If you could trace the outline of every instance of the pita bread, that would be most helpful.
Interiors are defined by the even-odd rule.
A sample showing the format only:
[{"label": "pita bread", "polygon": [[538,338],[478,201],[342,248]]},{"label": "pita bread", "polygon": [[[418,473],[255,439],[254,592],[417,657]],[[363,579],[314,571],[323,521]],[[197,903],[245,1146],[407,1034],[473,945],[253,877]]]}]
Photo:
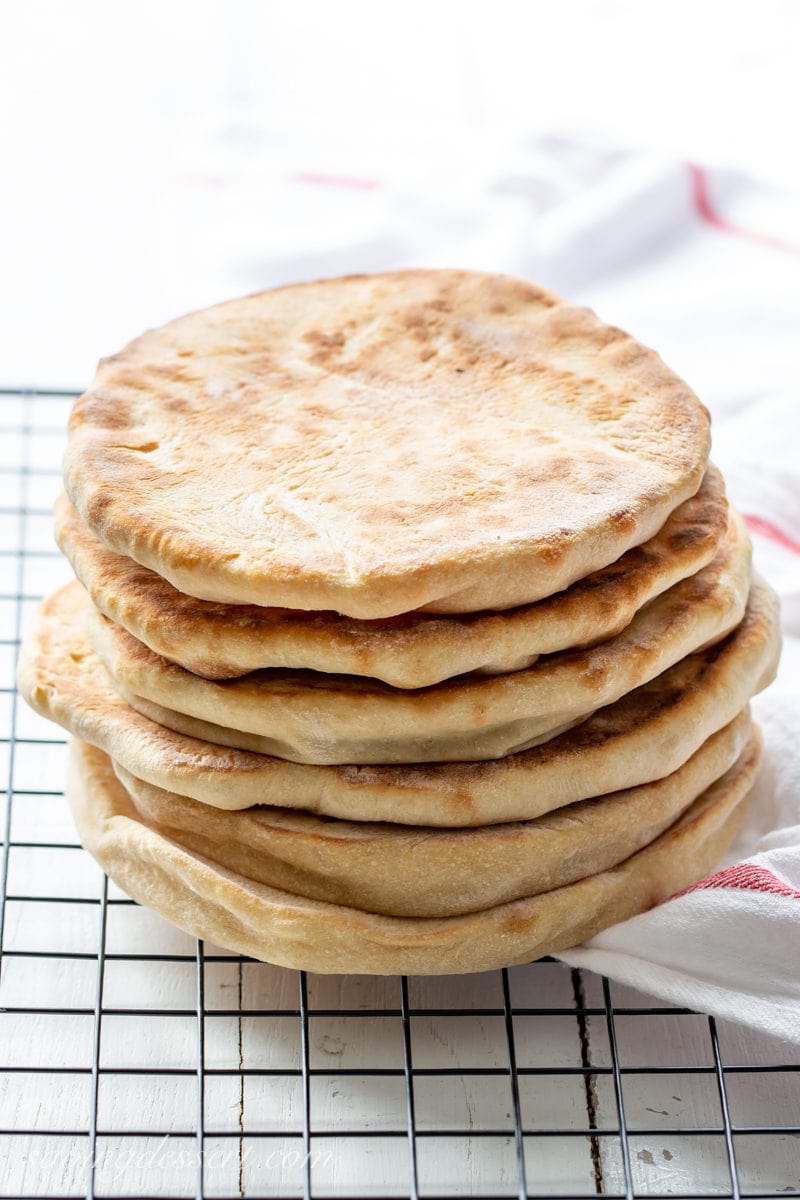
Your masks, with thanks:
[{"label": "pita bread", "polygon": [[159,720],[169,728],[238,748],[271,754],[295,761],[320,764],[357,764],[473,760],[501,757],[545,741],[670,667],[686,655],[729,632],[743,617],[750,580],[750,543],[740,519],[731,512],[726,537],[711,565],[649,603],[618,636],[592,648],[548,657],[527,670],[499,676],[469,676],[413,692],[395,690],[377,681],[307,672],[262,671],[234,680],[213,682],[199,677],[155,654],[120,627],[93,610],[89,631],[96,651],[130,705],[140,709],[141,699],[159,706]]},{"label": "pita bread", "polygon": [[392,974],[436,974],[481,971],[522,962],[578,944],[608,926],[642,912],[698,880],[716,865],[740,826],[758,767],[760,744],[756,732],[736,764],[691,805],[676,823],[649,845],[615,867],[552,891],[460,916],[441,918],[393,917],[306,898],[250,881],[186,850],[142,822],[130,797],[114,774],[111,762],[101,751],[80,742],[73,745],[68,794],[81,841],[109,875],[130,897],[148,906],[188,932],[240,953],[284,966],[318,972]]},{"label": "pita bread", "polygon": [[467,612],[516,607],[562,590],[655,535],[676,507],[698,491],[709,451],[709,415],[685,383],[636,340],[538,287],[506,276],[429,269],[319,281],[270,291],[195,313],[145,334],[99,365],[93,386],[74,406],[64,467],[66,491],[88,526],[105,545],[155,571],[184,593],[212,601],[336,612],[361,619],[385,618],[423,607],[436,612]]},{"label": "pita bread", "polygon": [[142,820],[185,849],[256,882],[311,898],[397,916],[435,917],[470,912],[557,888],[616,865],[662,834],[699,795],[730,768],[742,752],[752,729],[747,709],[730,724],[715,734],[676,772],[658,781],[566,807],[532,821],[468,829],[440,830],[424,827],[328,820],[310,814],[263,807],[229,813],[144,783],[115,763],[115,772],[131,797]]},{"label": "pita bread", "polygon": [[151,570],[107,548],[91,533],[65,495],[56,503],[56,538],[97,608],[156,653],[208,679],[232,678],[262,668],[307,669],[372,677],[399,688],[422,688],[468,672],[500,673],[530,667],[539,655],[597,643],[620,632],[644,604],[709,563],[726,528],[727,507],[721,474],[710,465],[697,495],[682,503],[652,539],[559,594],[519,609],[466,616],[438,616],[419,612],[369,623],[327,612],[319,613],[212,603],[184,595]]},{"label": "pita bread", "polygon": [[560,737],[536,748],[501,760],[404,766],[309,766],[224,747],[178,734],[136,712],[120,697],[90,644],[85,626],[87,610],[78,584],[67,585],[43,603],[21,651],[18,680],[21,693],[36,711],[104,750],[134,775],[157,786],[222,809],[241,809],[260,804],[306,810],[335,818],[447,827],[525,820],[584,799],[658,779],[678,769],[714,732],[733,720],[751,696],[773,680],[781,645],[777,598],[765,583],[756,577],[743,622],[725,640],[692,655]]}]

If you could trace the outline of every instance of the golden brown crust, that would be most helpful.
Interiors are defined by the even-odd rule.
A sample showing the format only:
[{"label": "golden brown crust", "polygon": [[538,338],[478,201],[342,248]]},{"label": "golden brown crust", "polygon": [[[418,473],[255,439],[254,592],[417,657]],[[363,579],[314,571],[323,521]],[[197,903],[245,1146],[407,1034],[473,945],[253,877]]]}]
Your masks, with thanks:
[{"label": "golden brown crust", "polygon": [[474,911],[557,888],[613,866],[658,837],[704,790],[734,765],[752,732],[748,709],[711,737],[676,772],[658,781],[574,804],[528,822],[453,830],[324,819],[308,813],[263,807],[228,813],[143,782],[115,763],[115,772],[133,800],[141,819],[182,847],[251,880],[307,897],[396,916],[437,917]]},{"label": "golden brown crust", "polygon": [[726,527],[727,505],[721,473],[709,465],[699,492],[679,506],[653,538],[561,593],[522,608],[463,616],[414,613],[370,623],[328,612],[319,613],[213,603],[185,595],[149,569],[105,547],[87,527],[65,495],[56,503],[56,539],[98,608],[154,652],[208,679],[232,678],[262,668],[307,669],[372,677],[401,688],[421,688],[474,670],[493,674],[530,667],[539,655],[597,643],[620,632],[643,605],[711,561]]},{"label": "golden brown crust", "polygon": [[85,626],[86,612],[78,585],[66,586],[43,603],[21,653],[18,680],[21,693],[37,712],[108,753],[133,774],[157,786],[223,809],[243,809],[259,803],[306,810],[330,817],[448,827],[525,820],[587,798],[658,779],[678,769],[711,735],[731,721],[752,696],[773,680],[781,646],[777,596],[758,578],[753,586],[744,620],[728,638],[691,656],[560,737],[531,750],[495,761],[381,767],[311,766],[224,747],[176,733],[138,713],[122,700],[91,646]]},{"label": "golden brown crust", "polygon": [[106,545],[163,575],[179,590],[208,600],[337,612],[367,620],[412,611],[467,612],[525,604],[557,592],[653,536],[674,509],[698,489],[709,451],[708,414],[688,387],[652,352],[589,313],[519,279],[461,271],[413,271],[300,284],[221,305],[146,333],[99,366],[93,386],[74,406],[65,465],[66,490],[87,524]]},{"label": "golden brown crust", "polygon": [[673,826],[648,846],[611,869],[538,896],[528,897],[469,914],[442,918],[395,917],[312,900],[255,883],[188,852],[141,822],[130,798],[114,774],[110,760],[92,746],[73,744],[68,796],[82,842],[122,890],[192,934],[241,953],[289,967],[326,973],[435,974],[480,971],[526,961],[576,945],[608,926],[642,912],[698,880],[716,865],[741,824],[760,758],[760,738],[754,737],[732,769],[700,796]]},{"label": "golden brown crust", "polygon": [[265,671],[222,682],[204,680],[158,656],[111,621],[92,610],[90,632],[95,649],[129,703],[140,709],[142,700],[159,706],[158,721],[173,729],[219,743],[308,763],[385,763],[494,759],[541,743],[667,669],[684,656],[729,632],[743,617],[750,583],[750,543],[740,518],[731,511],[727,534],[712,562],[698,574],[678,584],[646,606],[618,636],[587,650],[567,651],[541,659],[530,669],[498,676],[467,676],[415,691],[393,689],[377,681],[309,672]]}]

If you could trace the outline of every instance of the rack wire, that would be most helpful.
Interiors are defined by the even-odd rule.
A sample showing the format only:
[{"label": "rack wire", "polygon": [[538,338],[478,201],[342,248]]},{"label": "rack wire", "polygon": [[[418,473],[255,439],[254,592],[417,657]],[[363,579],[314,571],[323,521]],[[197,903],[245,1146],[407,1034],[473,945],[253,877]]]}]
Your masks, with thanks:
[{"label": "rack wire", "polygon": [[78,845],[63,803],[64,738],[19,703],[13,685],[14,662],[24,627],[38,599],[69,575],[49,535],[51,503],[59,487],[60,454],[71,392],[0,392],[0,649],[5,735],[0,743],[7,780],[0,901],[0,1198],[5,1197],[356,1197],[590,1197],[781,1198],[800,1190],[800,1049],[651,999],[550,959],[485,975],[428,979],[309,976],[259,963],[191,939],[130,901],[105,878]]}]

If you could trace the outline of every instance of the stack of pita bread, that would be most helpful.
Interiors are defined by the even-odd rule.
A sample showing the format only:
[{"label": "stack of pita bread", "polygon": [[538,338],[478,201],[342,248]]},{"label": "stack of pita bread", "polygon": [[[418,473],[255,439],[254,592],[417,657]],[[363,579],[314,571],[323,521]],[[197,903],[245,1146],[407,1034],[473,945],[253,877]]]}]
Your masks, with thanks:
[{"label": "stack of pita bread", "polygon": [[709,456],[709,415],[686,385],[634,339],[538,287],[506,277],[455,271],[417,271],[307,283],[227,303],[146,333],[101,366],[72,415],[56,535],[78,578],[45,602],[22,654],[19,683],[29,703],[73,733],[69,796],[83,843],[124,890],[193,933],[253,957],[319,972],[440,973],[488,969],[563,949],[689,885],[715,865],[743,818],[761,752],[747,703],[774,675],[780,645],[775,596],[751,571],[749,540]]}]

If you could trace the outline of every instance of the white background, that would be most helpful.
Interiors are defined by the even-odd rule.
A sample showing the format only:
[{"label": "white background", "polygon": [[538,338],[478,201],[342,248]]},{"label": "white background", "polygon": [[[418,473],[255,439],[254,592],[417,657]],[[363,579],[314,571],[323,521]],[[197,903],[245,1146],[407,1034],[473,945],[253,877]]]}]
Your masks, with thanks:
[{"label": "white background", "polygon": [[[621,146],[740,168],[782,185],[800,183],[796,122],[800,107],[800,4],[776,0],[601,0],[367,3],[266,0],[36,0],[0,7],[0,384],[84,386],[99,355],[112,352],[142,329],[197,306],[292,278],[425,262],[514,269],[517,237],[541,217],[554,172],[538,169],[565,137],[595,148]],[[581,297],[593,302],[593,290],[580,281]]]}]

